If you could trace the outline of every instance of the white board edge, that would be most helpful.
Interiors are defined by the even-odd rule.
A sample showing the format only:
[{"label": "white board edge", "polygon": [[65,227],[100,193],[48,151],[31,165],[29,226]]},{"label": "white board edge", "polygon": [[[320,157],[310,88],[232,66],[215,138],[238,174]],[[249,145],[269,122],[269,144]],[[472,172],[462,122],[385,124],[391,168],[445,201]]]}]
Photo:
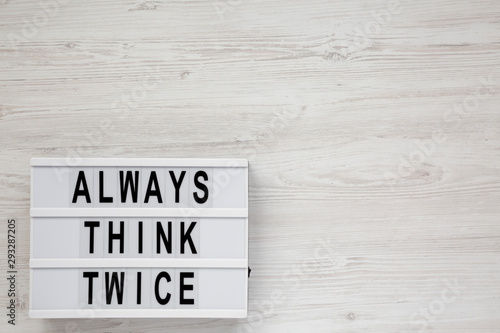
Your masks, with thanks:
[{"label": "white board edge", "polygon": [[247,309],[188,309],[75,309],[73,310],[29,310],[29,318],[89,318],[87,319],[96,318],[247,318]]},{"label": "white board edge", "polygon": [[249,164],[247,159],[237,159],[219,158],[215,159],[193,158],[82,158],[76,161],[72,159],[62,158],[39,158],[35,157],[30,160],[31,166],[34,167],[40,166],[49,167],[82,167],[86,166],[93,167],[103,167],[107,166],[122,167],[218,167],[225,168],[248,167]]}]

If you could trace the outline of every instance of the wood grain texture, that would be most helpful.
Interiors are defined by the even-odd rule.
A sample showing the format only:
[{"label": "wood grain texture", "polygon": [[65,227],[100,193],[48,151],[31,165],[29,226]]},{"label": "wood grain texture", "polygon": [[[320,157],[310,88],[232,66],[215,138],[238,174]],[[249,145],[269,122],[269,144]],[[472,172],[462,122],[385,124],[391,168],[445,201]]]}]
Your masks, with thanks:
[{"label": "wood grain texture", "polygon": [[[172,1],[66,1],[50,6],[50,2],[4,0],[0,2],[0,215],[5,225],[8,217],[18,220],[18,325],[8,325],[2,311],[1,332],[375,332],[499,332],[500,282],[500,5],[499,1],[401,0],[397,11],[387,16],[391,1],[284,0]],[[27,318],[29,274],[29,159],[35,157],[229,157],[250,159],[250,247],[249,318],[242,320],[115,320],[31,320]],[[6,309],[6,246],[0,246],[0,303]],[[0,227],[1,244],[5,245],[7,225]]]}]

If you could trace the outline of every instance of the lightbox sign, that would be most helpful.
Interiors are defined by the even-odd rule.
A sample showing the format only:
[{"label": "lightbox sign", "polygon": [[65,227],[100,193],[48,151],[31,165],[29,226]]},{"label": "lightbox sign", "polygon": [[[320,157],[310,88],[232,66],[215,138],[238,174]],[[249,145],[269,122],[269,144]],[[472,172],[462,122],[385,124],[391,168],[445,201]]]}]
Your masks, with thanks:
[{"label": "lightbox sign", "polygon": [[198,159],[83,159],[76,165],[68,165],[66,159],[36,158],[31,160],[31,261],[30,318],[152,317],[199,317],[240,318],[247,316],[248,218],[248,160]]}]

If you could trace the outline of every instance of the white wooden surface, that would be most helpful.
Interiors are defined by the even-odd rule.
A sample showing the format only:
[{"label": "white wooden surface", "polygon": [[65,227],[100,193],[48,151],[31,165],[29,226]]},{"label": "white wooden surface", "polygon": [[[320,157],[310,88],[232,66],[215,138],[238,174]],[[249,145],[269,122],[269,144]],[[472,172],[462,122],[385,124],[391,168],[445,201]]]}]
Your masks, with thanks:
[{"label": "white wooden surface", "polygon": [[[398,332],[500,332],[500,112],[500,5],[499,1],[400,0],[401,8],[377,24],[371,13],[394,9],[389,1],[286,0],[154,1],[70,1],[42,10],[47,1],[2,0],[0,6],[0,215],[2,219],[0,261],[1,332]],[[27,318],[29,241],[29,159],[33,157],[229,157],[250,159],[250,317],[244,320],[116,320],[31,320]],[[7,324],[6,235],[8,217],[18,222],[18,314],[15,328]],[[437,130],[442,130],[439,142],[420,148],[416,140],[428,141]],[[456,104],[466,112],[449,114]]]}]

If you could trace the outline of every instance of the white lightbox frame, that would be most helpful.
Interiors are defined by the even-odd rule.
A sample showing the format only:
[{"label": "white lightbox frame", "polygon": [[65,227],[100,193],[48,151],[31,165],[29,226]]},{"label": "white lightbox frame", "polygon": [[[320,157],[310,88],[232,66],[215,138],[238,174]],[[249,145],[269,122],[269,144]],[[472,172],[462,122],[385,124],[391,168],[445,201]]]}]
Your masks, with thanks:
[{"label": "white lightbox frame", "polygon": [[[54,268],[85,268],[89,267],[124,268],[156,268],[160,267],[181,268],[229,268],[248,269],[248,159],[180,159],[158,158],[87,158],[76,161],[64,158],[31,158],[31,170],[30,249],[30,295],[29,318],[36,318],[246,318],[248,308],[248,275],[245,273],[244,309],[95,309],[45,310],[33,309],[33,273],[35,269]],[[67,259],[34,259],[33,248],[34,237],[33,230],[34,218],[43,217],[94,217],[92,216],[108,217],[149,217],[157,216],[222,217],[243,218],[245,224],[244,259],[160,258],[89,258]],[[136,208],[99,207],[79,208],[40,208],[34,207],[34,171],[36,167],[147,167],[152,168],[159,167],[164,168],[171,167],[228,168],[243,168],[245,181],[245,208],[150,208],[146,207]]]}]

